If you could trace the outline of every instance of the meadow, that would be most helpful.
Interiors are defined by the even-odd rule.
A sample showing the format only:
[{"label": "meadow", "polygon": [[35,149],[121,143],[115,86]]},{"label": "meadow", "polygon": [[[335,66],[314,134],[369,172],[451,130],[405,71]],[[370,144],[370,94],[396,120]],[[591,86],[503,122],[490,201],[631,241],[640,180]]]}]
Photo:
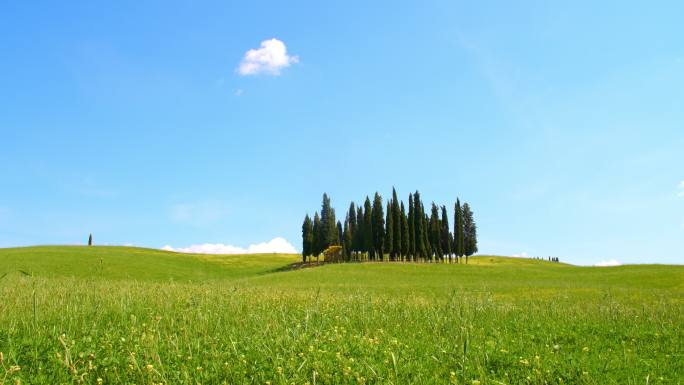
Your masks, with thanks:
[{"label": "meadow", "polygon": [[193,255],[138,248],[58,246],[0,249],[0,384],[526,384],[681,384],[684,380],[684,266],[646,265],[603,268],[573,266],[545,261],[489,256],[471,257],[469,265],[410,263],[348,263],[293,269],[288,266],[301,260],[299,255]]}]

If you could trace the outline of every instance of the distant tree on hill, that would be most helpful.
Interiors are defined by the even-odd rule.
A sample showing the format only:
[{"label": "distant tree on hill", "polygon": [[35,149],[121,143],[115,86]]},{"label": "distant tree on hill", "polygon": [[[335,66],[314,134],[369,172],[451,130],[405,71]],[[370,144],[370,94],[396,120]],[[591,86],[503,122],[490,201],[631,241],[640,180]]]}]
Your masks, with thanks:
[{"label": "distant tree on hill", "polygon": [[88,242],[88,246],[92,246],[92,243],[93,239],[92,234],[89,234]]},{"label": "distant tree on hill", "polygon": [[302,252],[303,262],[306,263],[308,258],[312,253],[313,243],[313,224],[308,214],[305,217],[302,227],[302,233],[303,243]]},{"label": "distant tree on hill", "polygon": [[468,203],[464,203],[463,208],[464,235],[464,239],[465,253],[466,257],[470,256],[474,254],[478,251],[477,244],[477,228],[473,217],[473,213]]}]

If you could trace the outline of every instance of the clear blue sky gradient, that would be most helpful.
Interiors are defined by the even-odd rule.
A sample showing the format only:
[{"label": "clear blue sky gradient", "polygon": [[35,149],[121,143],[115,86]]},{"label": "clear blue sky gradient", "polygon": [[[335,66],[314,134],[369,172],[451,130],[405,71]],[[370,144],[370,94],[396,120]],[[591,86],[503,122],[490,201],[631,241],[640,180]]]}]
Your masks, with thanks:
[{"label": "clear blue sky gradient", "polygon": [[[580,265],[613,259],[626,263],[684,263],[684,199],[678,186],[684,179],[684,8],[681,1],[631,2],[456,2],[345,1],[334,5],[321,2],[190,2],[65,2],[52,4],[20,1],[0,4],[0,246],[84,243],[91,231],[97,242],[155,247],[213,242],[244,246],[282,236],[299,248],[302,216],[319,208],[322,192],[329,192],[340,217],[352,199],[358,201],[377,190],[387,198],[395,185],[402,198],[419,188],[425,200],[452,205],[458,196],[475,209],[482,253],[552,255]],[[273,37],[282,40],[300,60],[277,76],[240,76],[235,70],[246,51]]]}]

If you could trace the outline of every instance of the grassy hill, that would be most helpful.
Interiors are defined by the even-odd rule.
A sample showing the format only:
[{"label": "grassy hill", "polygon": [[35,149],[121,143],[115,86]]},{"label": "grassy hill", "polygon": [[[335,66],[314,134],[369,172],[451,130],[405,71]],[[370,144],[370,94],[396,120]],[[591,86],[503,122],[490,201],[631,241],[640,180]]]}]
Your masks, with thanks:
[{"label": "grassy hill", "polygon": [[582,267],[536,260],[487,256],[471,258],[469,265],[389,263],[338,264],[291,270],[287,268],[301,259],[296,255],[196,255],[137,248],[44,246],[0,250],[0,292],[0,383],[110,383],[147,383],[362,384],[522,384],[567,383],[580,384],[681,383],[684,364],[681,348],[684,344],[684,266],[645,265],[604,268]]}]

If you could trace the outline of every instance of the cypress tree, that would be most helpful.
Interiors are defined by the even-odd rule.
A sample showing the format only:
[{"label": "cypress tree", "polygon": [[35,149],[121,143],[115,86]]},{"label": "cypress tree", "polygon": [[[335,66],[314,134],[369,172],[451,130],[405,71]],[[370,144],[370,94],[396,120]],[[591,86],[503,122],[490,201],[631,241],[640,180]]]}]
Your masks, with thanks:
[{"label": "cypress tree", "polygon": [[315,212],[313,224],[313,238],[312,251],[316,258],[318,263],[320,252],[321,254],[323,241],[321,231],[321,221],[318,212]]},{"label": "cypress tree", "polygon": [[332,244],[331,242],[334,238],[334,231],[335,223],[332,217],[332,210],[330,200],[326,192],[323,195],[321,211],[320,217],[321,223],[320,231],[321,237],[320,251],[322,251]]},{"label": "cypress tree", "polygon": [[89,234],[88,242],[88,246],[92,246],[92,243],[93,239],[92,234]]},{"label": "cypress tree", "polygon": [[441,206],[441,245],[442,253],[448,257],[449,262],[451,262],[452,247],[451,243],[450,234],[450,227],[449,227],[447,210],[445,206]]},{"label": "cypress tree", "polygon": [[385,232],[384,248],[389,254],[390,260],[394,260],[395,255],[395,251],[393,248],[394,224],[392,213],[392,202],[388,200],[387,204],[385,226],[386,231]]},{"label": "cypress tree", "polygon": [[416,255],[415,229],[415,216],[414,199],[412,194],[410,192],[408,202],[408,215],[407,219],[409,228],[408,237],[409,235],[409,250],[408,252],[410,256],[409,260],[416,261],[415,255]]},{"label": "cypress tree", "polygon": [[372,254],[373,250],[373,212],[371,203],[369,198],[367,195],[364,205],[364,212],[363,216],[364,220],[363,251],[367,253],[367,258],[370,260],[374,259]]},{"label": "cypress tree", "polygon": [[458,263],[460,258],[465,254],[464,239],[464,230],[462,210],[459,199],[458,198],[454,208],[454,234],[453,232],[454,240],[454,251],[457,258]]},{"label": "cypress tree", "polygon": [[353,243],[352,238],[353,238],[351,222],[349,216],[344,224],[343,237],[343,242],[345,254],[345,261],[351,261],[351,258],[353,250]]},{"label": "cypress tree", "polygon": [[358,206],[356,218],[357,218],[357,224],[355,233],[353,235],[354,249],[357,254],[357,260],[360,259],[358,254],[363,253],[364,243],[364,236],[365,232],[364,227],[364,223],[363,206]]},{"label": "cypress tree", "polygon": [[330,217],[329,222],[331,227],[328,234],[330,234],[327,244],[326,248],[333,245],[340,245],[341,240],[339,230],[342,227],[337,225],[340,223],[336,220],[335,209],[331,207],[330,213]]},{"label": "cypress tree", "polygon": [[307,261],[307,257],[312,254],[313,238],[313,225],[311,220],[308,214],[305,217],[302,227],[302,235],[303,241],[302,254],[303,262],[306,263]]},{"label": "cypress tree", "polygon": [[439,209],[436,204],[432,202],[431,210],[430,223],[430,242],[434,259],[436,260],[442,258],[441,241],[441,226],[439,218]]},{"label": "cypress tree", "polygon": [[407,260],[409,253],[409,244],[410,240],[409,235],[409,225],[404,205],[402,201],[400,207],[401,229],[401,247],[402,261]]},{"label": "cypress tree", "polygon": [[392,204],[391,208],[392,213],[391,215],[393,223],[393,233],[391,251],[392,249],[394,261],[400,259],[402,252],[402,226],[400,209],[400,205],[395,188],[393,186],[392,200]]},{"label": "cypress tree", "polygon": [[417,190],[414,194],[414,210],[413,214],[414,220],[414,226],[415,252],[415,256],[419,258],[423,258],[425,254],[426,248],[424,241],[424,235],[423,226],[424,220],[422,210],[421,211],[422,203],[420,198],[420,194]]},{"label": "cypress tree", "polygon": [[467,263],[467,257],[473,255],[478,251],[477,244],[477,230],[475,222],[473,217],[473,213],[468,203],[464,203],[463,208],[464,237],[464,244],[466,259]]},{"label": "cypress tree", "polygon": [[421,202],[422,222],[422,234],[424,249],[424,258],[427,260],[432,254],[432,249],[429,236],[429,217],[425,212],[424,207]]},{"label": "cypress tree", "polygon": [[373,220],[373,239],[374,255],[375,253],[380,261],[384,259],[383,251],[384,239],[385,228],[384,230],[384,216],[383,203],[382,198],[378,192],[376,192],[374,198],[372,210],[373,210],[372,216]]},{"label": "cypress tree", "polygon": [[337,227],[336,231],[337,235],[335,238],[337,238],[336,240],[337,242],[333,245],[344,246],[344,243],[342,242],[344,239],[344,232],[342,229],[342,222],[338,221],[337,222]]}]

